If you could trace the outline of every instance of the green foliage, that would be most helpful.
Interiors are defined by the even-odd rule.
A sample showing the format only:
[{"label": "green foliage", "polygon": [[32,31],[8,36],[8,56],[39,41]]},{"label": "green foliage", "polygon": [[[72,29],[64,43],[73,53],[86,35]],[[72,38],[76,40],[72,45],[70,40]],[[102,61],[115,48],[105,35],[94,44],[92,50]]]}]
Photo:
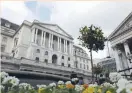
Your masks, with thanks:
[{"label": "green foliage", "polygon": [[92,25],[89,27],[86,26],[81,28],[80,30],[80,34],[82,34],[77,38],[81,41],[81,45],[89,49],[90,49],[91,52],[93,50],[97,52],[99,50],[103,50],[105,45],[104,43],[106,40],[106,39],[103,35],[103,34],[102,30],[98,27],[96,27]]},{"label": "green foliage", "polygon": [[94,65],[93,68],[93,73],[98,75],[99,74],[101,73],[103,69],[102,68],[100,65],[96,65],[98,66]]}]

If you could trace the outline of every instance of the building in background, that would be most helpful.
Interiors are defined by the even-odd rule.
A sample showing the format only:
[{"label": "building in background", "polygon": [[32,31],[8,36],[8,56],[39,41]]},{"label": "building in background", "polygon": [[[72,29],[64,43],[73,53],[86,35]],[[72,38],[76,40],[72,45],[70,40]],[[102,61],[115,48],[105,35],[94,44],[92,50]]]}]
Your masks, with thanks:
[{"label": "building in background", "polygon": [[132,74],[132,11],[120,24],[110,35],[109,38],[110,43],[111,41],[111,48],[113,49],[113,53],[116,60],[117,71],[121,72],[123,74],[121,75],[130,76],[128,75]]},{"label": "building in background", "polygon": [[117,72],[116,65],[115,58],[109,58],[111,57],[107,58],[104,58],[99,60],[101,61],[96,64],[99,65],[102,67],[103,71],[102,73],[105,75],[107,73],[113,72]]},{"label": "building in background", "polygon": [[[89,67],[90,64],[88,55],[87,54],[83,49],[74,45],[73,38],[66,32],[60,27],[56,24],[49,24],[40,22],[36,20],[35,20],[32,22],[31,22],[24,20],[22,24],[20,26],[9,21],[5,19],[1,18],[1,38],[2,42],[1,49],[1,53],[16,58],[20,59],[22,58],[26,58],[30,60],[34,60],[37,62],[47,63],[51,63],[55,65],[59,65],[69,67],[82,69],[80,70],[90,70]],[[77,63],[77,64],[75,63],[76,61]]]},{"label": "building in background", "polygon": [[76,45],[73,45],[73,48],[74,52],[73,50],[74,60],[74,65],[76,68],[86,70],[90,70],[90,60],[87,53],[85,52],[87,51],[83,51],[85,50],[80,47]]},{"label": "building in background", "polygon": [[1,20],[0,24],[1,22],[1,29],[0,27],[1,33],[1,52],[4,56],[5,55],[9,56],[12,52],[12,48],[17,45],[18,38],[13,36],[16,35],[14,34],[18,31],[19,25],[16,24],[9,21],[5,19],[1,18],[0,22]]}]

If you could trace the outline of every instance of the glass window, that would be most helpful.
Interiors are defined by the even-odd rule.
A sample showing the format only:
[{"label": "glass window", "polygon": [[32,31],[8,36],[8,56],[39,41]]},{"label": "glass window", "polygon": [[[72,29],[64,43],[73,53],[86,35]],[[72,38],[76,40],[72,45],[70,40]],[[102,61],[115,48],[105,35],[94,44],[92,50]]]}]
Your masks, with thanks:
[{"label": "glass window", "polygon": [[80,64],[80,68],[82,68],[82,64]]},{"label": "glass window", "polygon": [[84,70],[85,68],[85,63],[84,65]]},{"label": "glass window", "polygon": [[39,62],[39,57],[36,57],[35,61],[36,59],[36,62]]},{"label": "glass window", "polygon": [[62,59],[64,59],[64,56],[62,56]]},{"label": "glass window", "polygon": [[70,67],[70,64],[68,64],[68,67]]},{"label": "glass window", "polygon": [[47,52],[46,50],[45,55],[48,55],[48,51]]},{"label": "glass window", "polygon": [[64,66],[64,63],[61,63],[62,66]]},{"label": "glass window", "polygon": [[40,50],[38,49],[37,48],[36,53],[40,53]]},{"label": "glass window", "polygon": [[68,61],[70,61],[70,57],[68,57]]},{"label": "glass window", "polygon": [[44,62],[47,63],[48,63],[48,59],[45,59]]}]

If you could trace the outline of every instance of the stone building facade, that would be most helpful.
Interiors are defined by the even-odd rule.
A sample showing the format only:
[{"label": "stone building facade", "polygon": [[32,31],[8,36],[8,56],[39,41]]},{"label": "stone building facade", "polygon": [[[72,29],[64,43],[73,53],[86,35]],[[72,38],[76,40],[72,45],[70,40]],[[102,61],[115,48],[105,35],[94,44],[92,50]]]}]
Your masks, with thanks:
[{"label": "stone building facade", "polygon": [[[5,55],[14,56],[12,57],[20,59],[22,58],[26,58],[31,60],[35,60],[39,62],[46,63],[51,63],[55,65],[59,65],[69,67],[82,69],[82,70],[86,69],[90,70],[89,67],[88,60],[89,62],[88,56],[84,50],[80,48],[73,45],[74,44],[72,36],[70,35],[66,32],[60,27],[56,24],[49,24],[40,22],[36,20],[35,20],[32,22],[25,20],[23,22],[20,26],[5,19],[1,18],[1,53]],[[78,61],[82,63],[78,63],[78,67],[75,66],[76,56],[79,55],[80,52],[77,52],[77,55],[74,55],[75,51],[79,49],[81,51],[82,55],[80,55],[81,61]],[[82,64],[82,68],[81,66],[80,64]],[[78,56],[77,60],[79,58]]]},{"label": "stone building facade", "polygon": [[123,76],[124,75],[130,75],[132,72],[132,11],[120,24],[110,35],[109,38],[110,43],[111,41],[111,48],[113,49],[113,53],[116,60],[117,71],[121,72]]},{"label": "stone building facade", "polygon": [[115,58],[102,58],[104,59],[100,59],[100,62],[96,64],[99,65],[103,68],[103,72],[101,73],[105,73],[103,74],[113,72],[117,72],[116,65]]}]

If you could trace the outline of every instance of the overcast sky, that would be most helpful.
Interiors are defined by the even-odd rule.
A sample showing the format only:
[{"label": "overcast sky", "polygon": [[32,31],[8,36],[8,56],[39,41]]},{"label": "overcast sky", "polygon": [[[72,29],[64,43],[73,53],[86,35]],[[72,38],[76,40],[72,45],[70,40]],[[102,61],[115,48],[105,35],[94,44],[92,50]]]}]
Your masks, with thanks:
[{"label": "overcast sky", "polygon": [[[86,25],[89,26],[92,24],[93,24],[102,28],[103,31],[105,36],[108,36],[121,22],[132,10],[132,2],[121,2],[105,1],[107,2],[101,1],[102,2],[96,1],[67,1],[47,2],[42,2],[30,1],[26,2],[22,1],[5,1],[1,3],[1,8],[0,8],[2,12],[2,17],[8,19],[8,20],[18,24],[20,24],[24,21],[22,20],[27,20],[32,22],[35,18],[36,19],[42,22],[55,23],[57,24],[67,32],[73,36],[75,45],[76,44],[78,44],[78,42],[77,38],[79,35],[79,28]],[[107,56],[107,48],[106,48],[102,51],[97,52],[99,53],[93,53],[93,58],[103,58]]]}]

